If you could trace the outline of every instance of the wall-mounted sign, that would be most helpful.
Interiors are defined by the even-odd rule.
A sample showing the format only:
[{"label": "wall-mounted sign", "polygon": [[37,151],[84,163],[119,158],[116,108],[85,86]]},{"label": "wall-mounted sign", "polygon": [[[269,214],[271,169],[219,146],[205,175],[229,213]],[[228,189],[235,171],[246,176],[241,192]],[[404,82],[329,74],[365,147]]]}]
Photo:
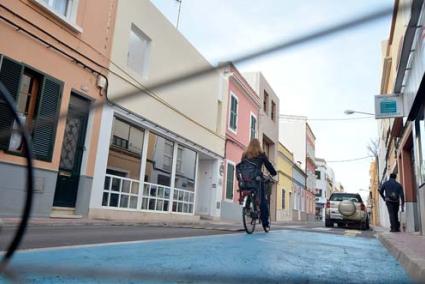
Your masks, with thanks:
[{"label": "wall-mounted sign", "polygon": [[375,96],[375,118],[377,119],[392,118],[399,117],[403,117],[403,100],[401,95],[377,95],[379,96]]}]

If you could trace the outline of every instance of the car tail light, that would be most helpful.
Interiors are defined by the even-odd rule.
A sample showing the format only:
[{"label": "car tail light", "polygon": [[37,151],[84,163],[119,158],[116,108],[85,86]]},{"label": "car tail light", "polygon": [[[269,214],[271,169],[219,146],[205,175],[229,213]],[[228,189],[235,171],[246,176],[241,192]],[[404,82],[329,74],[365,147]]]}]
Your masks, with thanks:
[{"label": "car tail light", "polygon": [[364,204],[362,202],[360,208],[362,211],[366,211],[366,208]]},{"label": "car tail light", "polygon": [[330,208],[330,201],[327,201],[326,206],[326,208]]}]

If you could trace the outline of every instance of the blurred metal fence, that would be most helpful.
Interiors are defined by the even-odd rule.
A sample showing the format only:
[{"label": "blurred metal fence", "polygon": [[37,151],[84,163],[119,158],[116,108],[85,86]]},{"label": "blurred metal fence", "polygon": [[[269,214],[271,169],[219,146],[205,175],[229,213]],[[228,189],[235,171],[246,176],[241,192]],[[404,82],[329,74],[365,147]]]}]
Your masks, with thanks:
[{"label": "blurred metal fence", "polygon": [[[176,281],[232,283],[237,282],[269,282],[274,280],[263,278],[259,276],[254,278],[250,276],[245,279],[228,275],[213,276],[193,273],[189,274],[181,272],[159,274],[141,270],[136,273],[132,271],[107,271],[99,269],[87,269],[68,267],[45,267],[35,264],[30,267],[14,266],[8,266],[12,257],[18,248],[26,231],[30,216],[34,188],[33,177],[33,160],[31,148],[31,139],[27,130],[18,116],[16,109],[16,104],[12,97],[0,80],[0,100],[6,103],[10,111],[14,115],[24,142],[24,152],[27,162],[26,193],[25,202],[21,218],[14,237],[2,257],[0,264],[0,275],[13,282],[21,282],[21,272],[48,275],[77,276],[83,279],[118,279],[158,281]],[[202,68],[174,77],[164,79],[146,87],[146,89],[117,95],[114,100],[114,104],[140,95],[140,91],[152,91],[167,87],[187,81],[197,79],[216,71],[222,70],[231,64],[237,64],[256,59],[260,57],[292,48],[367,24],[391,15],[394,7],[387,8],[369,13],[320,30],[296,37],[287,41],[279,41],[269,46],[248,53],[212,67]],[[92,105],[90,110],[102,107],[105,102],[97,102]],[[58,121],[44,120],[43,124],[52,124]],[[68,113],[63,113],[58,119],[66,119]],[[421,4],[416,6],[421,9],[423,1],[415,1]],[[1,138],[8,133],[0,133]],[[412,6],[406,6],[401,9],[408,9]]]}]

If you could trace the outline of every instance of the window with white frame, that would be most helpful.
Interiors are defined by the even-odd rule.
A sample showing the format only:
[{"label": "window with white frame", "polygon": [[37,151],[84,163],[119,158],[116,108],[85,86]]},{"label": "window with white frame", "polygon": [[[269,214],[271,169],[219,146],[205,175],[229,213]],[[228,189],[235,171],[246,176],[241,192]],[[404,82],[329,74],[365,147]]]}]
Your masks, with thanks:
[{"label": "window with white frame", "polygon": [[75,22],[77,9],[78,5],[78,0],[35,0],[40,3],[45,7],[68,20]]},{"label": "window with white frame", "polygon": [[256,117],[252,114],[250,116],[250,140],[251,140],[257,137],[256,131],[257,125],[257,121]]},{"label": "window with white frame", "polygon": [[236,131],[237,129],[237,125],[238,107],[238,101],[237,97],[233,94],[231,94],[230,108],[230,112],[229,127],[231,130]]},{"label": "window with white frame", "polygon": [[140,75],[144,77],[146,76],[148,64],[149,52],[150,47],[151,39],[145,34],[136,26],[132,23],[129,38],[129,44],[127,58],[127,63],[128,67],[129,67]]}]

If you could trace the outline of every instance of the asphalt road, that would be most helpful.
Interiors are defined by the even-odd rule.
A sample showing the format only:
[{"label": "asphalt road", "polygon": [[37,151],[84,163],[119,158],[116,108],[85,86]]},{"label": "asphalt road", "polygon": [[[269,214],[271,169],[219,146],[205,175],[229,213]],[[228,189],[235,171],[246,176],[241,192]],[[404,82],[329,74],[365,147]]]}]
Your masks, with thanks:
[{"label": "asphalt road", "polygon": [[[167,227],[140,225],[73,225],[69,226],[61,225],[36,225],[29,228],[19,249],[26,249],[52,247],[115,242],[121,242],[141,240],[161,239],[183,237],[219,234],[234,233],[233,231],[197,229],[187,228]],[[0,251],[4,251],[10,242],[11,238],[15,233],[15,227],[5,227],[0,232]]]},{"label": "asphalt road", "polygon": [[[151,283],[339,283],[411,283],[406,272],[370,232],[337,228],[328,228],[315,224],[308,225],[273,225],[273,230],[267,234],[259,230],[251,235],[239,232],[209,229],[171,228],[136,226],[115,226],[33,227],[27,236],[27,246],[38,239],[39,245],[48,234],[52,234],[48,244],[68,245],[76,242],[79,237],[81,243],[115,240],[119,241],[145,239],[140,241],[30,250],[18,252],[11,262],[10,269],[21,282],[40,283],[137,283],[144,281]],[[64,239],[69,240],[60,243],[56,240]]]},{"label": "asphalt road", "polygon": [[[227,234],[241,232],[243,226],[238,224],[228,225],[181,226],[180,227],[164,226],[140,225],[135,224],[131,225],[109,225],[105,224],[97,225],[59,225],[36,225],[30,226],[26,234],[20,249],[25,249],[66,246],[115,242],[119,242],[160,239],[221,234]],[[322,223],[311,223],[295,225],[290,224],[272,225],[272,230],[289,230],[313,232],[357,237],[372,238],[376,235],[372,230],[366,231],[362,231],[355,228],[325,228]],[[3,227],[0,233],[0,251],[5,250],[15,232],[15,227]],[[262,232],[261,226],[257,226],[256,232]]]}]

